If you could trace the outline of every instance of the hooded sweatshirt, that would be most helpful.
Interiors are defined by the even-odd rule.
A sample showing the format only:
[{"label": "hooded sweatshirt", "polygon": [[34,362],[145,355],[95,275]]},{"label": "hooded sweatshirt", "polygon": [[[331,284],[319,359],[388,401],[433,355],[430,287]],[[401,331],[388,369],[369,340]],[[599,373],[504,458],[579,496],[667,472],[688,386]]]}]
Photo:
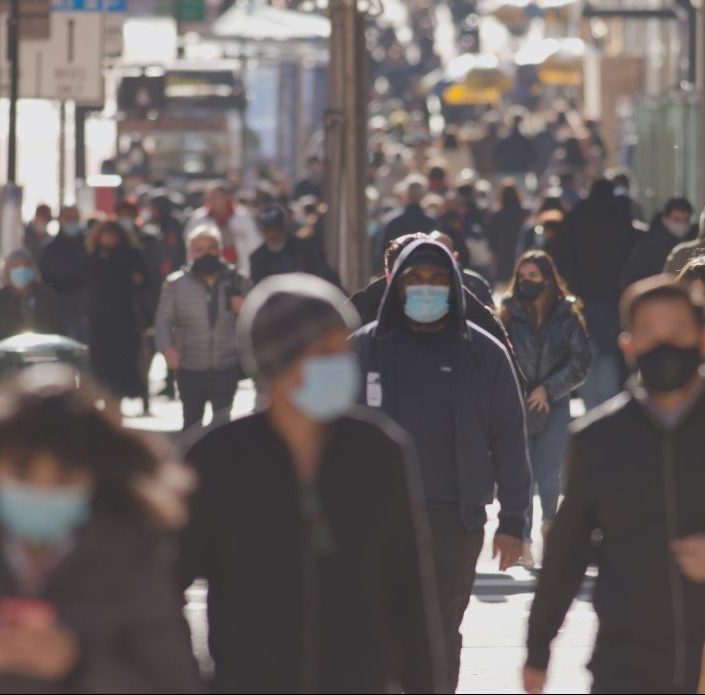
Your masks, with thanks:
[{"label": "hooded sweatshirt", "polygon": [[[456,507],[463,526],[470,531],[481,528],[486,520],[485,505],[493,501],[496,487],[501,507],[499,532],[521,538],[530,492],[530,475],[526,450],[523,406],[518,383],[507,352],[498,341],[464,317],[464,297],[461,277],[450,253],[437,242],[421,240],[405,249],[396,263],[391,281],[382,303],[378,320],[366,326],[355,334],[363,375],[363,404],[386,412],[411,434],[418,451],[426,502],[429,507]],[[445,331],[433,334],[413,332],[405,315],[399,293],[399,283],[403,272],[414,264],[414,255],[430,248],[447,258],[451,281],[450,311]]]}]

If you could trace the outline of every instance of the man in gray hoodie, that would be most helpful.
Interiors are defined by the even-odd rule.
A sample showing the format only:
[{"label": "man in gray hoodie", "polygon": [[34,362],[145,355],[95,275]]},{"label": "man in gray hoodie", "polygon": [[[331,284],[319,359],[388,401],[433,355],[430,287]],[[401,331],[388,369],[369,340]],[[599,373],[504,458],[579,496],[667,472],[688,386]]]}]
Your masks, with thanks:
[{"label": "man in gray hoodie", "polygon": [[220,424],[228,421],[233,400],[241,374],[236,337],[236,322],[250,282],[222,260],[222,240],[218,231],[211,226],[195,228],[189,237],[189,265],[168,277],[161,292],[155,323],[157,349],[164,354],[168,367],[177,372],[177,382],[183,406],[184,432],[201,426],[206,404],[210,401],[214,414],[213,424]]}]

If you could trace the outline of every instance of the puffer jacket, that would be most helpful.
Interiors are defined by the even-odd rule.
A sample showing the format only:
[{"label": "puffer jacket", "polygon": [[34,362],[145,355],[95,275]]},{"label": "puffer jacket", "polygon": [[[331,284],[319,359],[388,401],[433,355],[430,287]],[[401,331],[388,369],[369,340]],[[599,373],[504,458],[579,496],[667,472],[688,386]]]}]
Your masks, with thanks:
[{"label": "puffer jacket", "polygon": [[573,309],[574,300],[561,298],[555,304],[541,328],[537,332],[522,304],[515,297],[505,299],[506,327],[514,347],[520,367],[531,389],[542,385],[546,388],[550,401],[555,402],[567,397],[585,381],[591,361],[591,350],[586,330]]},{"label": "puffer jacket", "polygon": [[236,318],[229,306],[229,297],[234,295],[245,296],[251,283],[229,266],[215,286],[209,287],[188,269],[173,274],[165,281],[158,305],[155,325],[157,350],[162,351],[168,348],[176,348],[181,356],[181,368],[194,371],[222,370],[234,367],[239,363],[236,336]]}]

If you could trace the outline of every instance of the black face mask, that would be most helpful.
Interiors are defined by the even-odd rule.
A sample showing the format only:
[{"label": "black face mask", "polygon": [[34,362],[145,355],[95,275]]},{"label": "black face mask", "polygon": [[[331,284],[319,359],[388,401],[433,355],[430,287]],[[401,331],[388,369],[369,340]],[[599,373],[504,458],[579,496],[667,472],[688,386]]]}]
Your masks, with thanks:
[{"label": "black face mask", "polygon": [[218,256],[211,254],[207,254],[193,261],[192,268],[194,273],[201,275],[212,275],[220,271],[224,265]]},{"label": "black face mask", "polygon": [[682,388],[688,384],[697,371],[702,361],[699,346],[679,347],[666,343],[662,343],[651,351],[636,358],[636,364],[641,375],[644,386],[648,391],[658,393],[668,393]]},{"label": "black face mask", "polygon": [[545,288],[546,286],[544,282],[537,282],[526,279],[522,279],[518,281],[517,290],[520,297],[525,300],[533,302],[538,298]]}]

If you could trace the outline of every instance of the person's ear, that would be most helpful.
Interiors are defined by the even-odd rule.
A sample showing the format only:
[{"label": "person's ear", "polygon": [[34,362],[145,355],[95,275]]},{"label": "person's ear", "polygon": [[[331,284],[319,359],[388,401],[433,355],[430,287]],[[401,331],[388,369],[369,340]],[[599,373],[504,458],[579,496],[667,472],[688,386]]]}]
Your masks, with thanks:
[{"label": "person's ear", "polygon": [[636,352],[635,352],[632,334],[626,331],[621,333],[618,340],[620,348],[625,357],[625,360],[632,365],[636,359]]}]

